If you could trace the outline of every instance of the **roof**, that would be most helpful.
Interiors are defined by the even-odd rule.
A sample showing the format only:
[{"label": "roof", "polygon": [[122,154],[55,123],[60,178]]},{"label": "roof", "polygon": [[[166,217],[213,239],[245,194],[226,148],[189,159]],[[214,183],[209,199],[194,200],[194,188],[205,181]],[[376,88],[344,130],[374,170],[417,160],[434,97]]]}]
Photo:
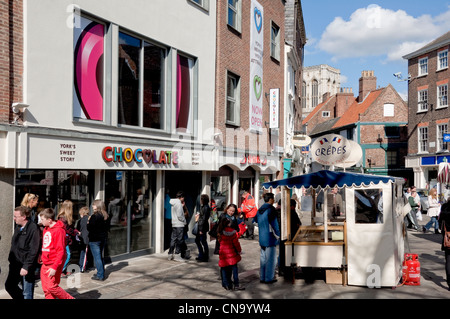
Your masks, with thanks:
[{"label": "roof", "polygon": [[332,127],[335,128],[341,127],[353,124],[359,121],[359,114],[364,114],[367,110],[375,101],[380,95],[385,88],[381,88],[383,89],[378,89],[370,92],[363,102],[359,103],[355,99],[355,101],[340,118],[338,122]]},{"label": "roof", "polygon": [[443,35],[416,51],[407,55],[403,56],[404,59],[408,59],[408,60],[422,55],[438,49],[443,46],[448,45],[450,44],[450,31]]},{"label": "roof", "polygon": [[336,186],[340,188],[347,187],[360,187],[383,183],[385,184],[398,182],[400,183],[405,182],[403,178],[354,173],[329,171],[327,170],[323,170],[318,172],[302,175],[295,176],[290,178],[272,182],[264,183],[263,185],[264,189],[275,188],[282,186],[288,187],[289,189],[296,188],[332,188]]},{"label": "roof", "polygon": [[322,103],[317,105],[308,115],[303,121],[302,124],[304,125],[314,116],[319,112],[322,107],[330,102],[336,95],[329,97],[327,100]]}]

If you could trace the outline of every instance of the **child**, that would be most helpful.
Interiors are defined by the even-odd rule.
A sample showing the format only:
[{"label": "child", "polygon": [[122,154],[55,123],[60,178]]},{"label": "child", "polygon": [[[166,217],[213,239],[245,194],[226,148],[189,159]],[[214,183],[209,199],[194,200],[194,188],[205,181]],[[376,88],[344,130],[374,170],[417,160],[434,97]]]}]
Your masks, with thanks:
[{"label": "child", "polygon": [[77,226],[77,230],[81,231],[80,232],[78,236],[81,237],[80,244],[81,248],[80,253],[79,265],[82,273],[86,270],[86,266],[88,254],[89,235],[88,237],[89,233],[87,229],[87,225],[89,220],[89,207],[85,207],[80,208],[79,214],[81,218],[78,222]]},{"label": "child", "polygon": [[218,228],[218,239],[220,243],[219,260],[219,267],[221,268],[222,282],[222,286],[227,290],[233,290],[233,283],[230,276],[233,274],[234,284],[234,290],[242,290],[246,289],[239,286],[238,271],[237,263],[241,260],[241,247],[239,241],[239,235],[236,229],[232,229],[232,220],[225,218],[220,221]]},{"label": "child", "polygon": [[59,286],[61,274],[66,258],[66,233],[64,225],[61,221],[55,221],[53,209],[47,208],[40,213],[41,223],[45,228],[43,234],[42,257],[42,264],[40,276],[43,290],[46,299],[75,299]]}]

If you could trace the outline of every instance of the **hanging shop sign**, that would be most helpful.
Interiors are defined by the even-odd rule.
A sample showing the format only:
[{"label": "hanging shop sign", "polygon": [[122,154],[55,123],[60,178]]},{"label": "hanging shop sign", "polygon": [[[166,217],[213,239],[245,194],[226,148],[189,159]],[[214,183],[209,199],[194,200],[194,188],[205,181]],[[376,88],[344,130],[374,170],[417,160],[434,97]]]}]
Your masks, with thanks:
[{"label": "hanging shop sign", "polygon": [[311,155],[313,160],[323,165],[337,165],[346,161],[349,157],[351,153],[351,145],[349,140],[340,135],[334,134],[330,134],[317,138],[311,147]]}]

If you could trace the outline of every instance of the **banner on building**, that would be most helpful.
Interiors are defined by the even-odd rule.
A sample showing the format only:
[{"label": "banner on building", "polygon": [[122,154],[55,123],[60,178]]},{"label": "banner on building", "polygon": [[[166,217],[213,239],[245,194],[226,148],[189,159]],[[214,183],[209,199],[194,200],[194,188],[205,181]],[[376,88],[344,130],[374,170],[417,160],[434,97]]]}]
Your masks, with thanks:
[{"label": "banner on building", "polygon": [[273,129],[278,129],[279,127],[279,94],[280,90],[278,89],[271,89],[270,92],[270,128]]},{"label": "banner on building", "polygon": [[255,0],[251,0],[251,15],[250,19],[251,23],[250,46],[250,105],[249,109],[250,121],[250,131],[258,133],[262,133],[263,127],[263,100],[264,96],[263,87],[263,58],[264,44],[263,15],[264,17],[263,7]]}]

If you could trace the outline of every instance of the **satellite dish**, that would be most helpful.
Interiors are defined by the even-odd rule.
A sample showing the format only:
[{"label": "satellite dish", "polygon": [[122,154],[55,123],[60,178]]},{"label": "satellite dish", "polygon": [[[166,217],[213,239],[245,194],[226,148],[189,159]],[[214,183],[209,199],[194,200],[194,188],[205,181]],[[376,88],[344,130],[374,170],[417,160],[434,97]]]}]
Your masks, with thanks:
[{"label": "satellite dish", "polygon": [[296,135],[292,137],[291,142],[294,146],[298,147],[302,147],[310,145],[312,140],[311,139],[309,136],[301,134],[302,135]]}]

